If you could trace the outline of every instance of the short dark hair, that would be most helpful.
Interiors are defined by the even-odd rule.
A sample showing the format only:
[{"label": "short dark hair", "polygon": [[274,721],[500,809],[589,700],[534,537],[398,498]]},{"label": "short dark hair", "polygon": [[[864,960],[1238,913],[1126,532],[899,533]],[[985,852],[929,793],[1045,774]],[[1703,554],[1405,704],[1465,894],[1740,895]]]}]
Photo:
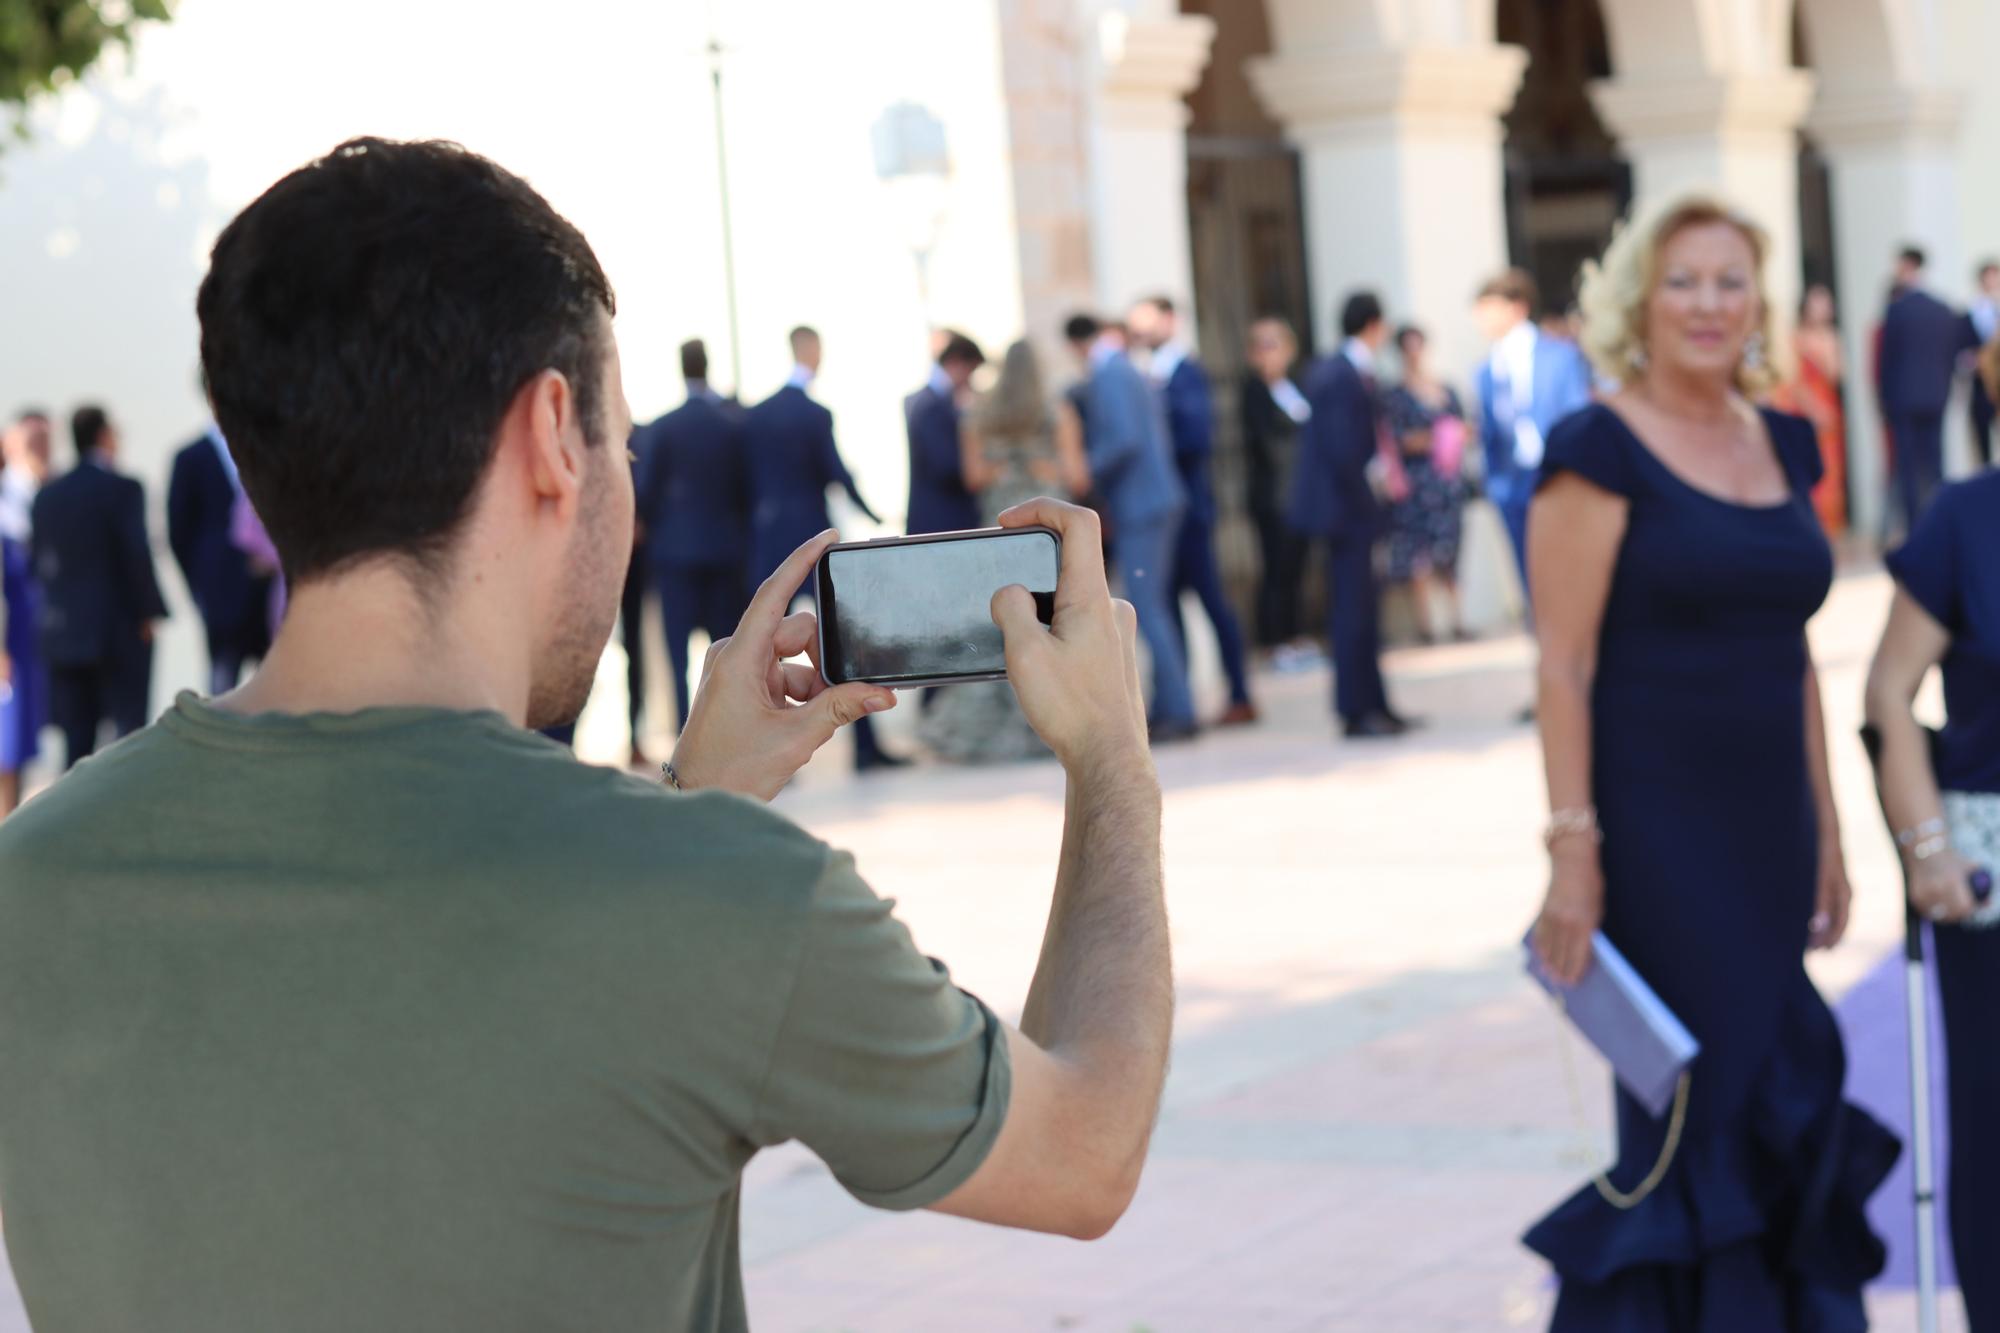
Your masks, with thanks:
[{"label": "short dark hair", "polygon": [[1525,307],[1532,315],[1540,304],[1539,286],[1532,274],[1523,268],[1512,267],[1492,277],[1480,289],[1477,300],[1497,299]]},{"label": "short dark hair", "polygon": [[684,342],[679,349],[679,356],[682,374],[685,380],[695,381],[706,380],[708,372],[708,360],[704,340],[696,338]]},{"label": "short dark hair", "polygon": [[1412,323],[1406,323],[1398,328],[1394,334],[1394,341],[1399,351],[1406,351],[1410,340],[1428,341],[1428,336],[1424,329]]},{"label": "short dark hair", "polygon": [[947,331],[948,336],[937,358],[937,363],[941,366],[954,362],[966,363],[975,368],[984,364],[986,359],[982,349],[968,336],[958,331]]},{"label": "short dark hair", "polygon": [[51,419],[48,411],[37,406],[29,406],[18,411],[14,419],[19,424],[37,420],[48,423]]},{"label": "short dark hair", "polygon": [[1914,244],[1905,244],[1899,251],[1898,257],[1900,261],[1919,269],[1925,267],[1927,260],[1927,255],[1924,249]]},{"label": "short dark hair", "polygon": [[1384,309],[1380,300],[1372,291],[1361,290],[1350,294],[1343,303],[1339,322],[1343,338],[1356,337],[1385,318]]},{"label": "short dark hair", "polygon": [[795,353],[801,342],[807,340],[819,341],[820,336],[817,330],[811,326],[802,324],[791,329],[788,335],[788,343]]},{"label": "short dark hair", "polygon": [[1070,315],[1064,325],[1064,336],[1068,342],[1086,342],[1095,339],[1103,328],[1101,321],[1095,316],[1088,313],[1080,312]]},{"label": "short dark hair", "polygon": [[604,367],[616,298],[587,240],[525,181],[455,143],[357,138],[285,176],[239,214],[217,239],[198,297],[202,360],[215,413],[239,466],[242,482],[295,584],[377,554],[404,558],[423,577],[437,577],[488,464],[499,425],[524,383],[552,368],[568,378],[586,438],[594,446],[606,438]]},{"label": "short dark hair", "polygon": [[1988,258],[1980,263],[1975,271],[1975,278],[1982,281],[1990,274],[2000,271],[2000,259]]},{"label": "short dark hair", "polygon": [[102,436],[111,424],[107,411],[101,405],[88,404],[77,407],[71,418],[71,430],[77,453],[80,457],[88,454],[100,444]]},{"label": "short dark hair", "polygon": [[1163,314],[1171,316],[1175,315],[1176,309],[1174,303],[1167,295],[1156,294],[1143,298],[1140,304],[1150,305]]}]

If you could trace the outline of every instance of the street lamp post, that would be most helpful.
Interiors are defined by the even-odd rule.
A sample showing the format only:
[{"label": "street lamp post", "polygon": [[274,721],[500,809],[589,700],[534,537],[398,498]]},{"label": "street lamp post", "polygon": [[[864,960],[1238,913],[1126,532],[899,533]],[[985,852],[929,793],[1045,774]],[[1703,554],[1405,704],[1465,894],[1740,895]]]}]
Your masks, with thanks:
[{"label": "street lamp post", "polygon": [[872,126],[877,175],[892,192],[915,266],[918,297],[927,324],[931,323],[930,294],[930,260],[945,211],[945,196],[950,167],[943,124],[928,109],[906,101],[889,106]]},{"label": "street lamp post", "polygon": [[728,180],[722,76],[724,50],[718,38],[711,35],[706,47],[710,68],[714,114],[721,225],[722,250],[730,345],[731,391],[740,397],[742,391],[740,348],[741,344],[733,253],[733,234]]}]

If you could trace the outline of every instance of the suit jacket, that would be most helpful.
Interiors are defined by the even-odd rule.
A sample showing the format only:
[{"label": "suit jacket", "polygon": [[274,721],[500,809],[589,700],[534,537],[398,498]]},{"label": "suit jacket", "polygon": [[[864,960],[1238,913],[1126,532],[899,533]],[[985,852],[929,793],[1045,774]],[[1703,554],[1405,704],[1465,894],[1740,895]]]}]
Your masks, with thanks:
[{"label": "suit jacket", "polygon": [[1291,491],[1298,449],[1299,424],[1278,405],[1269,387],[1255,371],[1246,371],[1241,385],[1239,403],[1247,467],[1248,501],[1251,513],[1260,525],[1282,520]]},{"label": "suit jacket", "polygon": [[1186,504],[1185,491],[1172,458],[1163,411],[1148,383],[1122,350],[1106,359],[1091,372],[1084,416],[1087,457],[1097,489],[1101,492],[1114,523],[1134,529],[1178,514]]},{"label": "suit jacket", "polygon": [[646,526],[646,547],[651,564],[662,569],[725,565],[741,567],[748,558],[750,517],[749,474],[743,445],[741,415],[716,397],[698,395],[636,432],[632,450],[638,455],[638,512]]},{"label": "suit jacket", "polygon": [[1214,443],[1213,397],[1206,370],[1190,355],[1179,362],[1160,390],[1175,458],[1186,495],[1188,521],[1212,524],[1216,517],[1216,504],[1209,475]]},{"label": "suit jacket", "polygon": [[915,534],[961,530],[981,526],[976,500],[964,485],[960,447],[960,411],[951,394],[928,384],[905,398],[904,405],[909,451],[909,497],[905,532]]},{"label": "suit jacket", "polygon": [[830,412],[795,385],[788,385],[748,411],[743,424],[743,439],[749,477],[753,582],[767,577],[793,550],[832,525],[825,499],[828,486],[839,484],[868,518],[877,518],[861,496],[838,451]]},{"label": "suit jacket", "polygon": [[[1533,384],[1528,413],[1545,441],[1559,421],[1592,402],[1592,378],[1588,363],[1578,347],[1566,340],[1548,336],[1536,330],[1533,360]],[[1477,371],[1476,386],[1481,403],[1480,429],[1489,498],[1501,506],[1524,505],[1531,499],[1539,468],[1522,468],[1517,461],[1512,402],[1501,404],[1496,399],[1495,379],[1490,359]]]},{"label": "suit jacket", "polygon": [[1942,415],[1948,405],[1961,354],[1978,346],[1978,337],[1969,316],[1959,314],[1937,298],[1917,288],[1907,288],[1891,299],[1882,325],[1877,368],[1877,388],[1882,409],[1888,417]]},{"label": "suit jacket", "polygon": [[86,462],[41,489],[33,505],[32,560],[42,595],[40,626],[43,657],[52,666],[81,666],[111,661],[140,646],[141,625],[168,614],[154,572],[145,523],[143,486],[137,480],[117,474],[95,462]]},{"label": "suit jacket", "polygon": [[184,446],[174,457],[167,499],[168,542],[205,625],[211,649],[257,627],[264,614],[269,585],[255,576],[247,555],[230,540],[236,492],[211,436],[205,435]]},{"label": "suit jacket", "polygon": [[1372,539],[1380,529],[1381,513],[1366,472],[1376,452],[1381,425],[1377,395],[1347,355],[1337,352],[1315,361],[1302,388],[1313,414],[1303,428],[1287,518],[1293,529],[1307,536],[1340,539]]}]

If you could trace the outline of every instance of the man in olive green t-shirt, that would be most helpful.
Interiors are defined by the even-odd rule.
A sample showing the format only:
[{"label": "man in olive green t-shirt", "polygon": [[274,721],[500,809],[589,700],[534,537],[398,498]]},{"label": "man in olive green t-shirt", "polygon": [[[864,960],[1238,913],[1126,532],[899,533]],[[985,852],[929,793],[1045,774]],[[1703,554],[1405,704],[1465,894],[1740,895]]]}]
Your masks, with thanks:
[{"label": "man in olive green t-shirt", "polygon": [[348,144],[281,181],[224,230],[200,295],[203,358],[218,419],[293,584],[289,616],[259,676],[218,701],[183,696],[158,724],[79,768],[0,827],[0,1205],[20,1287],[39,1333],[316,1333],[320,1330],[736,1330],[747,1327],[736,1240],[740,1171],[759,1147],[799,1139],[862,1201],[1087,1237],[1109,1229],[1134,1192],[1162,1081],[1172,1005],[1160,871],[1158,790],[1146,752],[1129,611],[1108,599],[1093,517],[1047,500],[1005,516],[1065,534],[1054,626],[1045,631],[1021,588],[994,598],[1022,708],[1067,767],[1071,795],[1047,938],[1019,1029],[951,985],[852,865],[763,806],[840,725],[895,702],[876,686],[831,687],[793,658],[815,638],[812,616],[784,613],[831,534],[793,555],[714,654],[675,758],[680,791],[584,765],[530,732],[579,712],[615,615],[631,540],[632,496],[610,289],[584,239],[523,182],[462,148],[366,140]]}]

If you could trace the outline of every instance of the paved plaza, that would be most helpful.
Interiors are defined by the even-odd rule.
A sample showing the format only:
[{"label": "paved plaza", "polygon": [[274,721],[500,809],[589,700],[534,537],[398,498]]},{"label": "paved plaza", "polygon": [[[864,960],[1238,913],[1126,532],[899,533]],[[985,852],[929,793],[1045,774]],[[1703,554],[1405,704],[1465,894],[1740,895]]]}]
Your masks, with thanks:
[{"label": "paved plaza", "polygon": [[[850,1202],[811,1155],[793,1146],[760,1156],[747,1180],[743,1241],[753,1324],[761,1333],[1394,1331],[1424,1333],[1542,1327],[1553,1295],[1544,1267],[1516,1243],[1523,1227],[1576,1186],[1607,1147],[1608,1101],[1600,1066],[1572,1042],[1581,1098],[1565,1073],[1564,1037],[1546,1002],[1520,975],[1518,944],[1542,893],[1540,767],[1533,731],[1509,721],[1528,698],[1531,646],[1519,638],[1394,654],[1390,664],[1397,705],[1432,722],[1410,742],[1363,747],[1334,740],[1324,672],[1261,679],[1262,725],[1163,752],[1168,876],[1180,1001],[1172,1074],[1146,1180],[1130,1213],[1110,1237],[1093,1245],[1012,1233],[929,1214],[882,1215]],[[919,943],[1004,1014],[1018,1014],[1038,948],[1060,833],[1061,775],[1049,764],[970,770],[919,768],[856,784],[837,749],[823,755],[780,804],[819,835],[856,853],[869,880],[897,900]],[[1900,933],[1896,874],[1854,735],[1863,673],[1889,594],[1880,574],[1847,576],[1815,627],[1859,904],[1850,941],[1812,967],[1857,1038],[1855,1093],[1889,1119],[1902,1113],[1900,991],[1883,972]],[[1915,1328],[1907,1279],[1874,1295],[1880,1329]],[[1885,1190],[1883,1224],[1907,1257],[1907,1181]],[[26,1326],[5,1298],[0,1333]]]}]

